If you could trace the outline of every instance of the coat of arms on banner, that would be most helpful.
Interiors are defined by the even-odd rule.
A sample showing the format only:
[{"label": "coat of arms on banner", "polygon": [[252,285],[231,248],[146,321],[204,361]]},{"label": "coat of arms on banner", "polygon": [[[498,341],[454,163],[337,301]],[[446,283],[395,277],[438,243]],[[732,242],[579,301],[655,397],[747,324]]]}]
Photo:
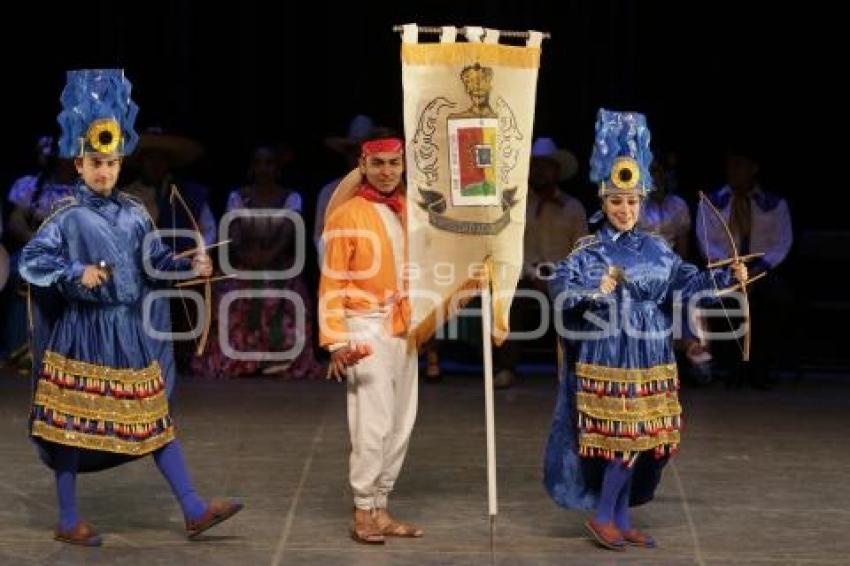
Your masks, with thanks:
[{"label": "coat of arms on banner", "polygon": [[495,149],[497,140],[498,118],[490,106],[489,99],[493,72],[491,68],[474,65],[464,69],[460,75],[471,101],[470,107],[462,112],[451,114],[447,118],[452,195],[452,204],[456,206],[491,205],[498,204],[495,168],[497,159]]},{"label": "coat of arms on banner", "polygon": [[[445,118],[445,138],[448,142],[448,155],[441,155],[434,141],[434,130],[441,110],[458,108],[460,104],[443,97],[435,98],[427,104],[419,116],[418,127],[413,139],[414,160],[420,173],[424,174],[427,187],[418,187],[421,206],[428,211],[431,224],[438,228],[454,232],[484,235],[496,235],[510,222],[510,210],[517,202],[515,196],[517,187],[506,186],[511,170],[517,165],[519,145],[525,137],[518,127],[510,106],[503,98],[498,96],[494,110],[490,102],[494,69],[477,63],[463,68],[459,78],[469,99],[468,107],[459,112],[449,112]],[[449,207],[495,207],[498,215],[488,222],[479,222],[480,213],[473,216],[445,214]],[[445,195],[432,189],[434,185],[445,185],[439,174],[441,157],[448,158],[448,174],[450,178],[450,198],[447,204]]]}]

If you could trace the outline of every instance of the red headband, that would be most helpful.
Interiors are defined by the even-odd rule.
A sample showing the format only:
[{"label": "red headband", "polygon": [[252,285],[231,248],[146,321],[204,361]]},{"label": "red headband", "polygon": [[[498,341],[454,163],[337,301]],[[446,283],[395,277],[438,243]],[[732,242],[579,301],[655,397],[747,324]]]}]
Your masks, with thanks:
[{"label": "red headband", "polygon": [[361,154],[365,156],[377,153],[403,153],[403,141],[398,138],[383,138],[364,142],[361,147]]}]

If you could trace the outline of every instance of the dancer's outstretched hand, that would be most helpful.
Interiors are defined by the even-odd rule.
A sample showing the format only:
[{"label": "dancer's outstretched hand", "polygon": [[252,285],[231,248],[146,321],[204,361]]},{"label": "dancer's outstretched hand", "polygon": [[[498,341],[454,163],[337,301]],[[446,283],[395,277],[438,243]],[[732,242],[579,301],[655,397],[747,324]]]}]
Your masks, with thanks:
[{"label": "dancer's outstretched hand", "polygon": [[367,344],[357,344],[343,347],[338,349],[331,354],[328,379],[335,379],[340,383],[346,376],[346,369],[356,364],[362,359],[373,353],[371,347]]}]

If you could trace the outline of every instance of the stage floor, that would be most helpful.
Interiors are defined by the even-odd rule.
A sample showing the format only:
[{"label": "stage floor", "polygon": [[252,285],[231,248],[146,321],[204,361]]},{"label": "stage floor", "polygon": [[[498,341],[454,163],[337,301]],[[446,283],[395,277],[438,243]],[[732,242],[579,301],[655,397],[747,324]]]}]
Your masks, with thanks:
[{"label": "stage floor", "polygon": [[427,535],[419,540],[392,540],[384,547],[361,547],[348,538],[351,503],[347,488],[348,441],[344,386],[328,382],[281,382],[252,380],[179,383],[172,409],[195,483],[202,496],[233,496],[245,502],[244,512],[212,530],[203,542],[188,542],[182,534],[182,515],[150,457],[109,471],[81,477],[78,486],[80,513],[104,534],[104,546],[93,550],[53,542],[51,533],[56,517],[52,473],[40,463],[26,433],[29,385],[25,378],[2,375],[0,379],[0,452],[2,459],[0,494],[0,564],[239,564],[245,566],[257,564],[579,564],[632,562],[682,564],[812,564],[847,563],[850,549],[850,380],[807,379],[782,385],[776,391],[728,390],[721,385],[683,391],[686,425],[682,450],[667,467],[656,500],[635,511],[636,524],[657,537],[659,549],[630,548],[623,554],[599,549],[587,539],[582,526],[585,514],[557,508],[543,490],[541,460],[557,386],[550,375],[523,379],[512,389],[496,392],[497,446],[500,507],[491,555],[486,491],[483,392],[479,381],[468,375],[444,378],[442,383],[421,385],[419,415],[408,456],[390,506],[395,515],[422,525]]}]

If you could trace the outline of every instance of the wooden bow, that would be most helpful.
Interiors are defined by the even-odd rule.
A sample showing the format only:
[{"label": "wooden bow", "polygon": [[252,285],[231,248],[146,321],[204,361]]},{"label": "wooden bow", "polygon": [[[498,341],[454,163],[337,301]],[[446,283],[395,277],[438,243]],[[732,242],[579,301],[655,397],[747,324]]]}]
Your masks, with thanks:
[{"label": "wooden bow", "polygon": [[[723,228],[728,240],[732,254],[730,258],[709,262],[706,266],[710,269],[727,265],[733,265],[761,257],[764,253],[757,253],[741,256],[732,233],[722,214],[701,190],[699,194],[700,202],[710,210]],[[765,276],[766,271],[756,276],[722,290],[718,289],[713,276],[711,278],[719,297],[733,292],[740,291],[742,296],[742,305],[744,312],[745,331],[743,348],[738,341],[743,361],[749,361],[750,357],[751,337],[751,322],[749,301],[747,286],[751,283]],[[704,241],[708,242],[705,216],[703,218]],[[725,308],[722,306],[728,322],[732,325]]]},{"label": "wooden bow", "polygon": [[[190,208],[183,198],[175,184],[171,185],[170,199],[172,211],[172,225],[176,225],[176,215],[174,209],[175,202],[181,205],[196,234],[198,246],[195,250],[196,253],[206,253],[206,247],[202,232]],[[196,280],[204,285],[204,311],[203,330],[200,339],[197,343],[196,348],[196,355],[200,356],[205,349],[209,334],[212,315],[212,296],[211,277],[201,277]],[[183,307],[188,320],[189,318],[188,309],[182,297],[181,301]]]}]

